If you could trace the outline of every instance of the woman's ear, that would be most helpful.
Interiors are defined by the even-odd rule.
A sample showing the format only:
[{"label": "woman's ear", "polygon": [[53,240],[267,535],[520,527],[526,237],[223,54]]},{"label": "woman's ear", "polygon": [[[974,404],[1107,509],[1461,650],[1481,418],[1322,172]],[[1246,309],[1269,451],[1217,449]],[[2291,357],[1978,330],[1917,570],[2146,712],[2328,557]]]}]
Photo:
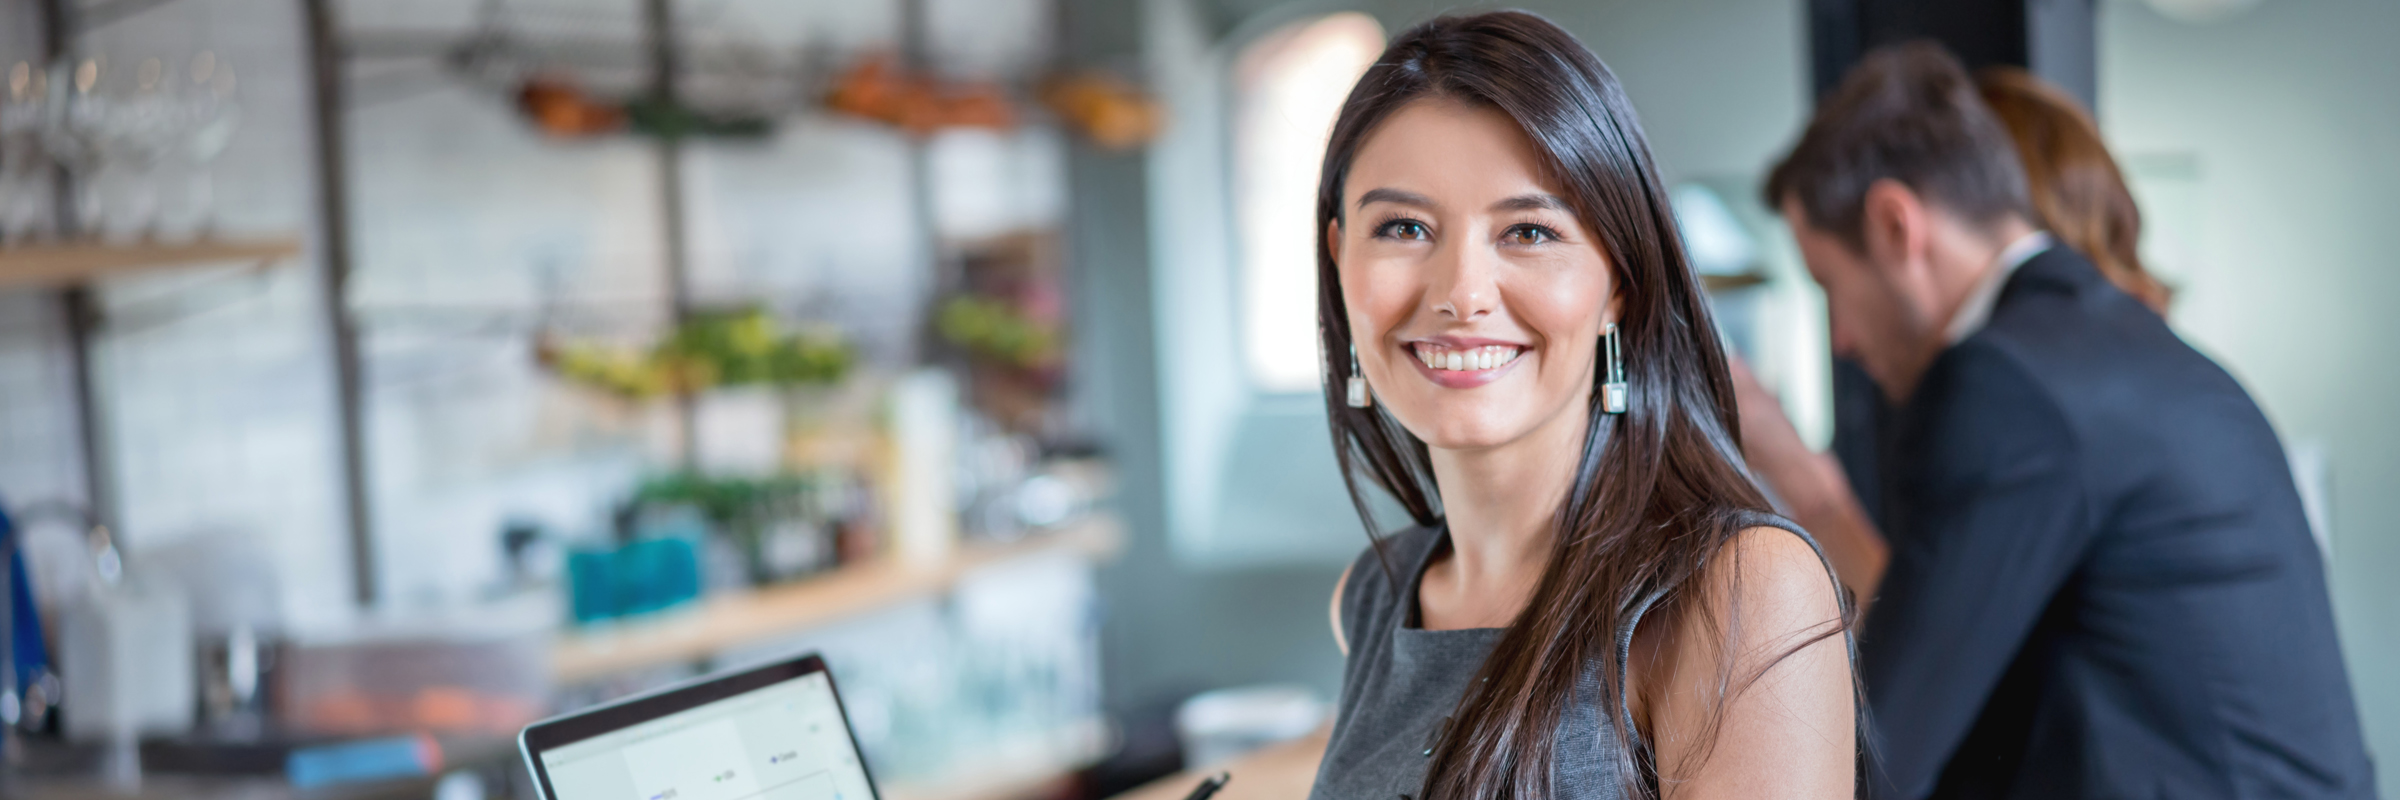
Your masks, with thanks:
[{"label": "woman's ear", "polygon": [[1864,198],[1861,219],[1865,255],[1870,264],[1883,269],[1919,262],[1924,257],[1930,233],[1926,207],[1917,193],[1899,181],[1887,178],[1877,181],[1870,186]]},{"label": "woman's ear", "polygon": [[1343,242],[1341,224],[1339,219],[1327,221],[1327,230],[1325,239],[1328,258],[1338,265]]}]

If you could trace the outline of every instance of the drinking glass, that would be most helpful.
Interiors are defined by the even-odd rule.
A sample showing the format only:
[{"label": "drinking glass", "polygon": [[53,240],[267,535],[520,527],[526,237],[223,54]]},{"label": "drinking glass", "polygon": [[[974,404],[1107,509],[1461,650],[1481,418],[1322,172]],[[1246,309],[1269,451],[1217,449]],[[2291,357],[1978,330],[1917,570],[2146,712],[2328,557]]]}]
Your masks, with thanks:
[{"label": "drinking glass", "polygon": [[31,62],[23,60],[6,70],[6,95],[0,98],[0,244],[19,244],[39,237],[49,198],[45,172],[51,163],[41,143],[46,114],[46,74]]},{"label": "drinking glass", "polygon": [[112,110],[110,100],[97,90],[107,63],[98,56],[71,65],[64,62],[51,66],[47,90],[47,122],[42,131],[42,146],[53,160],[68,171],[77,189],[71,223],[78,234],[96,234],[102,221],[101,193],[92,189],[108,165],[104,144]]},{"label": "drinking glass", "polygon": [[212,164],[230,145],[242,122],[241,108],[235,101],[237,82],[232,66],[206,50],[192,58],[181,106],[182,120],[180,140],[169,158],[182,174],[170,235],[180,235],[186,230],[204,236],[215,227],[215,200]]},{"label": "drinking glass", "polygon": [[142,60],[134,71],[132,90],[109,103],[100,119],[103,128],[100,143],[108,168],[101,171],[96,189],[102,197],[104,217],[99,226],[104,238],[125,243],[153,235],[159,212],[159,169],[180,138],[181,102],[177,96],[180,83],[160,58]]}]

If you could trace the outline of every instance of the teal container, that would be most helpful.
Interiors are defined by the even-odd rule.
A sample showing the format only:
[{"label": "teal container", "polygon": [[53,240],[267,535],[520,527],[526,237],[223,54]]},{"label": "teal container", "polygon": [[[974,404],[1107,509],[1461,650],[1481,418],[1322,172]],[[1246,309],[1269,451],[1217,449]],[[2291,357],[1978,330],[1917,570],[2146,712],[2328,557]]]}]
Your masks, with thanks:
[{"label": "teal container", "polygon": [[701,572],[697,548],[690,539],[679,537],[641,539],[613,549],[584,549],[569,554],[570,605],[575,622],[587,623],[666,609],[697,598],[701,588]]},{"label": "teal container", "polygon": [[615,549],[579,549],[570,553],[568,561],[568,572],[571,610],[574,621],[578,623],[591,623],[613,618],[619,614],[616,592],[614,563]]},{"label": "teal container", "polygon": [[619,549],[616,554],[618,593],[621,615],[639,614],[665,609],[696,598],[700,593],[701,575],[697,549],[690,540],[679,538],[661,538],[634,542]]}]

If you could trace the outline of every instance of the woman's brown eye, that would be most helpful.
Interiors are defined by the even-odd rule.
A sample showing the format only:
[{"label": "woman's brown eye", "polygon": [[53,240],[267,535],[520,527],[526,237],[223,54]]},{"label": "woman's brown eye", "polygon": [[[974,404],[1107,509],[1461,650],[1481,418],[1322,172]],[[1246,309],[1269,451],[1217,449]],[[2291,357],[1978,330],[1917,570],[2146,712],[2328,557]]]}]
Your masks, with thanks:
[{"label": "woman's brown eye", "polygon": [[1504,233],[1504,239],[1510,244],[1521,245],[1532,245],[1544,243],[1556,239],[1555,235],[1546,229],[1536,225],[1519,225],[1511,228]]},{"label": "woman's brown eye", "polygon": [[1415,240],[1427,238],[1428,230],[1422,223],[1410,220],[1394,220],[1386,223],[1382,228],[1382,234],[1388,237],[1407,240]]}]

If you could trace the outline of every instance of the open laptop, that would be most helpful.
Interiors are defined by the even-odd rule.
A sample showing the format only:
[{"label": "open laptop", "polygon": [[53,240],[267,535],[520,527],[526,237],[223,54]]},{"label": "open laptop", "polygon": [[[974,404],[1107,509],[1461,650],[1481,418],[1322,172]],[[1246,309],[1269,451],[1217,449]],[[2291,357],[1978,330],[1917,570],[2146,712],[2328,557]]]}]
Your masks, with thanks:
[{"label": "open laptop", "polygon": [[819,656],[812,654],[746,671],[699,680],[536,723],[520,733],[519,745],[543,800],[879,800],[827,668]]}]

